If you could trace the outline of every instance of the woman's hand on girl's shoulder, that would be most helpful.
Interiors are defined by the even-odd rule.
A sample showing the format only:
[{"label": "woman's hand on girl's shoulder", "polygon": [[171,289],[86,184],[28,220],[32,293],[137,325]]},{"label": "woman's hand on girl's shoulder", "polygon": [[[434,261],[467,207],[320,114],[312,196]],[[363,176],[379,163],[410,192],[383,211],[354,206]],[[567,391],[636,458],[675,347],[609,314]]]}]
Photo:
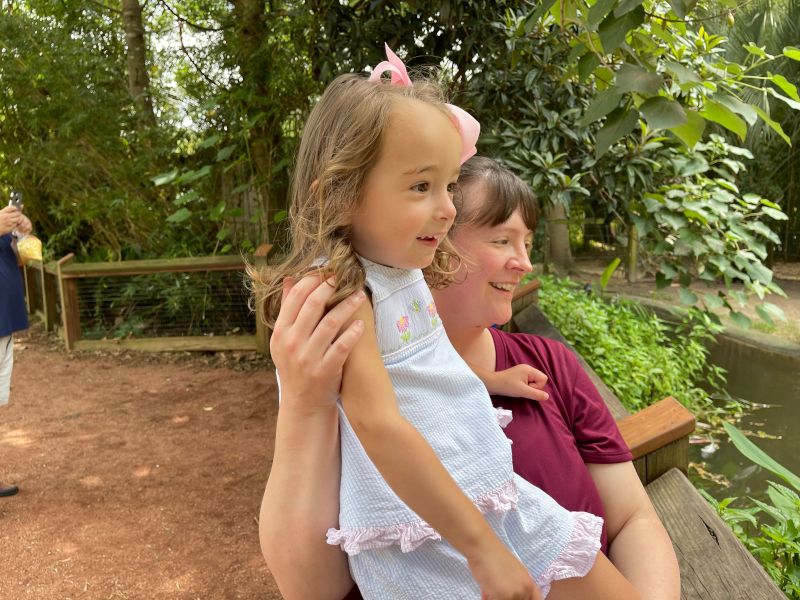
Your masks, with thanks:
[{"label": "woman's hand on girl's shoulder", "polygon": [[364,331],[363,321],[352,319],[367,298],[363,291],[356,292],[328,312],[325,307],[335,291],[332,283],[313,274],[297,281],[287,280],[284,285],[281,307],[270,341],[270,353],[280,377],[282,401],[302,402],[307,409],[320,405],[327,406],[335,402],[340,390],[343,365]]}]

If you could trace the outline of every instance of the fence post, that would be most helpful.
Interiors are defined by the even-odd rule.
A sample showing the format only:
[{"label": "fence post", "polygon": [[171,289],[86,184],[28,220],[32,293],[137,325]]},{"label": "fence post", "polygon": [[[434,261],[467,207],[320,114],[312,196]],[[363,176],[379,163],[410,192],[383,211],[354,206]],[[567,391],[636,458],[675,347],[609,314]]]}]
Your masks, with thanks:
[{"label": "fence post", "polygon": [[61,299],[63,335],[66,348],[69,352],[74,349],[75,342],[80,338],[80,326],[77,291],[77,282],[72,279],[64,279],[62,272],[62,268],[74,260],[74,253],[70,253],[57,262],[57,273]]},{"label": "fence post", "polygon": [[41,266],[42,288],[42,307],[45,329],[49,332],[54,330],[56,323],[57,314],[56,305],[57,298],[56,285],[56,277],[54,273],[55,268],[49,262],[46,266],[43,262]]},{"label": "fence post", "polygon": [[[256,342],[257,350],[263,354],[269,357],[269,346],[270,330],[263,321],[263,302],[256,300],[255,307],[256,329]],[[258,247],[254,253],[254,267],[259,270],[267,265],[269,255],[273,246],[269,244],[263,244]]]}]

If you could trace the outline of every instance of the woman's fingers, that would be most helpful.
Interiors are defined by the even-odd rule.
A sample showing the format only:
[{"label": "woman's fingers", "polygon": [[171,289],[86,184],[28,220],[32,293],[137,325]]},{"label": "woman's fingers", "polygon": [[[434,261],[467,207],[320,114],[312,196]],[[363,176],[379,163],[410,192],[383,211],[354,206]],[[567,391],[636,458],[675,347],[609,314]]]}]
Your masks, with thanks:
[{"label": "woman's fingers", "polygon": [[363,291],[359,290],[348,297],[325,314],[317,324],[311,336],[310,342],[312,346],[322,349],[327,349],[343,331],[344,326],[352,321],[356,312],[366,299],[366,295]]},{"label": "woman's fingers", "polygon": [[351,323],[327,349],[321,363],[322,371],[329,373],[341,373],[348,357],[364,332],[364,323],[360,320],[356,320]]},{"label": "woman's fingers", "polygon": [[282,294],[281,308],[276,319],[275,328],[276,331],[287,328],[294,324],[309,295],[319,287],[322,279],[315,275],[309,275],[298,281],[288,278],[284,282]]}]

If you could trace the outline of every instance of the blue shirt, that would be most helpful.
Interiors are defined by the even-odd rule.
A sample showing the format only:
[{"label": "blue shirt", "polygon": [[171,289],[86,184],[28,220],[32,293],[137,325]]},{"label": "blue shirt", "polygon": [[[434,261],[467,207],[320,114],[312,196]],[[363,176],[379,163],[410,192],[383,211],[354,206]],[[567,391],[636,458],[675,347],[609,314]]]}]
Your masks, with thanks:
[{"label": "blue shirt", "polygon": [[28,327],[27,313],[24,296],[23,282],[15,253],[11,246],[12,238],[10,234],[0,236],[0,337],[5,337],[16,331],[22,330]]}]

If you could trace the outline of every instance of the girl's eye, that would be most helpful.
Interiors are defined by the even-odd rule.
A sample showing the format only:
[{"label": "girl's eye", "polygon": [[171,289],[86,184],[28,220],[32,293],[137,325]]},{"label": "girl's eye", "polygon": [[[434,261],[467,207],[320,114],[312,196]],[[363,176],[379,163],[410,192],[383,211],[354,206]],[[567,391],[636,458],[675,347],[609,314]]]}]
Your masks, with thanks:
[{"label": "girl's eye", "polygon": [[495,240],[494,243],[500,245],[508,245],[509,241],[506,239],[498,239],[500,240]]},{"label": "girl's eye", "polygon": [[458,190],[458,186],[457,182],[453,182],[448,184],[447,189],[448,192],[451,196],[455,194]]},{"label": "girl's eye", "polygon": [[411,189],[414,191],[422,193],[427,192],[429,189],[429,184],[426,182],[423,182],[413,185]]}]

